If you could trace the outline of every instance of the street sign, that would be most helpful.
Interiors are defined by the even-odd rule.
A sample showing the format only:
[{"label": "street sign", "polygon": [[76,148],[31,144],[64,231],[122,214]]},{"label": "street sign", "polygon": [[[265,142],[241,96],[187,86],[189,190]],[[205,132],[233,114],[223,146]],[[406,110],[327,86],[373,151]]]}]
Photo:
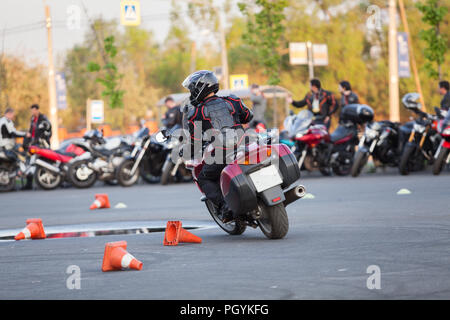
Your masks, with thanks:
[{"label": "street sign", "polygon": [[104,123],[104,104],[103,100],[90,100],[90,117],[91,123],[100,124]]},{"label": "street sign", "polygon": [[408,37],[407,33],[403,32],[399,32],[397,33],[398,67],[398,76],[401,78],[409,78],[411,74],[410,71],[409,56],[408,41]]},{"label": "street sign", "polygon": [[140,11],[140,2],[138,1],[123,0],[120,4],[121,6],[121,24],[125,26],[136,26],[140,25],[141,20]]},{"label": "street sign", "polygon": [[248,87],[248,75],[246,74],[239,74],[237,75],[230,75],[230,89],[247,89]]},{"label": "street sign", "polygon": [[295,42],[291,42],[290,44],[289,42],[289,52],[290,64],[293,65],[301,65],[308,64],[308,62],[307,47],[305,42],[299,43]]},{"label": "street sign", "polygon": [[63,72],[57,72],[55,75],[56,89],[56,93],[57,107],[59,110],[63,110],[67,109],[67,94],[65,77],[65,73]]},{"label": "street sign", "polygon": [[312,46],[313,58],[313,62],[314,66],[327,66],[328,64],[328,49],[326,44],[313,44]]}]

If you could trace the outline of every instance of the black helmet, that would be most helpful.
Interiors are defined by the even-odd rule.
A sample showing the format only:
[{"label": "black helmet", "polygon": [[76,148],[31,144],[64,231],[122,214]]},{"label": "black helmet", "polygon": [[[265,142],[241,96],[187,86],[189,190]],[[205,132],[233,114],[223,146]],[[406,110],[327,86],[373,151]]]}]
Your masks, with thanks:
[{"label": "black helmet", "polygon": [[195,105],[202,102],[211,92],[217,93],[219,89],[219,83],[217,78],[212,71],[205,70],[201,70],[195,72],[190,75],[183,81],[182,86],[189,90],[191,94],[190,99],[191,103]]}]

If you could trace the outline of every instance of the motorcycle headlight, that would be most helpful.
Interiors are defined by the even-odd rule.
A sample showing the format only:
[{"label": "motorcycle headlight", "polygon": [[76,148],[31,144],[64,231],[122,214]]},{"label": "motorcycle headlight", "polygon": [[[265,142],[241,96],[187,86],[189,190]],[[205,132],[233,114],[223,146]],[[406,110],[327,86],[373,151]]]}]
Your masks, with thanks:
[{"label": "motorcycle headlight", "polygon": [[366,128],[365,133],[366,137],[371,140],[376,138],[378,135],[379,134],[378,131],[368,128]]},{"label": "motorcycle headlight", "polygon": [[447,127],[443,130],[442,135],[449,136],[450,136],[450,126]]},{"label": "motorcycle headlight", "polygon": [[425,130],[425,126],[415,123],[413,127],[413,130],[418,133],[423,133]]}]

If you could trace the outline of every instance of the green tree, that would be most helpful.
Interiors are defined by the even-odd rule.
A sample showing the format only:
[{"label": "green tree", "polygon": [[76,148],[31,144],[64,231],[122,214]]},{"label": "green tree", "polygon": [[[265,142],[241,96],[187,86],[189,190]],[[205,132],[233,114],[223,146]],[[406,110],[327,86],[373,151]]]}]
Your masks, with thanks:
[{"label": "green tree", "polygon": [[280,75],[281,55],[278,51],[285,28],[283,24],[285,17],[284,11],[289,3],[287,0],[249,0],[245,2],[238,3],[239,9],[247,18],[247,31],[243,36],[250,46],[254,48],[259,62],[263,67],[268,77],[268,85],[276,85],[280,83]]},{"label": "green tree", "polygon": [[421,30],[419,34],[421,40],[422,40],[428,45],[423,51],[424,55],[427,60],[424,66],[431,78],[437,78],[442,79],[443,75],[441,66],[444,62],[445,58],[445,54],[448,49],[447,46],[447,41],[444,35],[441,33],[440,28],[445,16],[448,11],[448,7],[440,6],[440,0],[427,0],[423,3],[417,3],[416,6],[423,14],[422,19],[429,27],[428,29]]}]

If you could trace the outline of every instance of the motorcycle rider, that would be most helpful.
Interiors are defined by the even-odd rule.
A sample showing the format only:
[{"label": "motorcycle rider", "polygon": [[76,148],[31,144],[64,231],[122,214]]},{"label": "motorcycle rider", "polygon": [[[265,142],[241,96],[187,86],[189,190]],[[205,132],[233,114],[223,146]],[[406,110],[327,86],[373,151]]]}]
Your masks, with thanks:
[{"label": "motorcycle rider", "polygon": [[[183,121],[184,127],[188,130],[191,137],[190,142],[192,150],[194,146],[194,141],[201,134],[202,138],[205,132],[211,130],[219,133],[219,136],[228,136],[229,133],[237,133],[239,129],[243,129],[242,124],[246,124],[252,120],[253,114],[238,97],[232,95],[225,97],[219,97],[215,94],[219,91],[219,82],[213,72],[206,70],[202,70],[193,73],[184,80],[183,86],[190,91],[189,104],[183,108]],[[222,170],[227,166],[225,159],[214,159],[213,164],[205,163],[198,177],[198,183],[204,192],[206,197],[216,205],[221,215],[223,222],[228,222],[232,220],[233,216],[231,210],[227,207],[222,195],[220,184],[220,177]],[[208,145],[216,140],[205,140],[201,141],[203,145]],[[200,150],[194,150],[194,154],[198,153]],[[201,132],[197,132],[200,125],[201,127]]]},{"label": "motorcycle rider", "polygon": [[450,110],[450,85],[448,81],[447,81],[444,80],[439,82],[439,91],[443,98],[441,101],[440,105],[441,109],[446,110]]},{"label": "motorcycle rider", "polygon": [[352,91],[351,86],[349,82],[344,80],[339,83],[339,92],[341,93],[341,97],[340,106],[342,108],[347,105],[350,104],[359,104],[359,99],[357,95]]},{"label": "motorcycle rider", "polygon": [[15,137],[29,137],[31,134],[24,132],[16,130],[13,122],[15,115],[15,111],[11,108],[6,108],[4,115],[0,120],[0,148],[4,151],[8,158],[15,161],[17,160],[17,155],[11,151],[15,145]]},{"label": "motorcycle rider", "polygon": [[323,118],[323,122],[329,130],[331,123],[331,116],[337,109],[337,104],[333,93],[329,91],[322,89],[320,80],[316,79],[312,79],[310,82],[310,88],[311,92],[307,93],[303,100],[295,101],[289,96],[287,99],[294,107],[299,108],[306,106],[315,116],[319,116]]}]

